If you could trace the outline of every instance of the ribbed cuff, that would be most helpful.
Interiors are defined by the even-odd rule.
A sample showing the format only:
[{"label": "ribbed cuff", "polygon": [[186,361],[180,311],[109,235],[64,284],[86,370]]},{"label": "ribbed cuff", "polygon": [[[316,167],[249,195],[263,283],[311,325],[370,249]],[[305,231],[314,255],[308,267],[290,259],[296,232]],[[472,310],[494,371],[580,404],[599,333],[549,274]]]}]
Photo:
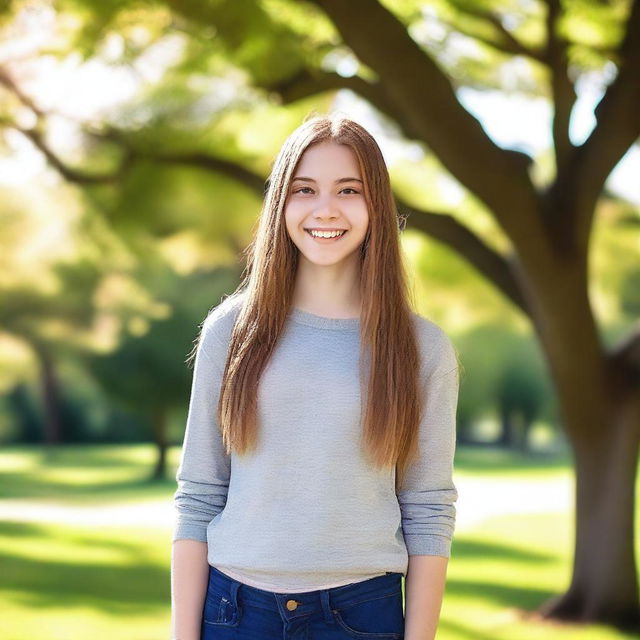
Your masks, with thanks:
[{"label": "ribbed cuff", "polygon": [[180,539],[191,539],[207,543],[207,527],[200,524],[182,521],[178,521],[175,526],[173,532],[173,541]]},{"label": "ribbed cuff", "polygon": [[451,553],[452,540],[443,536],[431,535],[427,536],[421,535],[413,535],[409,534],[404,536],[407,551],[409,556],[414,555],[433,555],[445,557],[450,557]]}]

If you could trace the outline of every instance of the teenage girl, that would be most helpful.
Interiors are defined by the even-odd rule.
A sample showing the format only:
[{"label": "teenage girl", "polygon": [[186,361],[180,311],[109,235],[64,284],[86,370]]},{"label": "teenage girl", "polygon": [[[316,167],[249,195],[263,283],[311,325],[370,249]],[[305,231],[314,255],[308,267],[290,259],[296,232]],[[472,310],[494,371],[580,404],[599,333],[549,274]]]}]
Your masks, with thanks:
[{"label": "teenage girl", "polygon": [[245,281],[206,316],[197,342],[190,404],[175,497],[176,519],[172,557],[172,634],[176,640],[272,639],[277,640],[381,639],[432,640],[438,624],[455,522],[457,491],[452,480],[459,368],[455,347],[441,328],[411,309],[399,237],[402,230],[381,151],[372,136],[355,121],[334,114],[310,117],[286,139],[272,167],[258,228],[249,250]]}]

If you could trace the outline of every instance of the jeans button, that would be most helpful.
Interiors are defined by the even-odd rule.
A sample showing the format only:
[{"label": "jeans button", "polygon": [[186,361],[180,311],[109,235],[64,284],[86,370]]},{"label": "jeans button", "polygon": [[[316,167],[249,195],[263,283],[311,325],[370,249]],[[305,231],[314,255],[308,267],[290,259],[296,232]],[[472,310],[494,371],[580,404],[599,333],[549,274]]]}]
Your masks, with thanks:
[{"label": "jeans button", "polygon": [[291,599],[286,602],[286,606],[289,611],[292,611],[296,609],[298,605],[297,601]]}]

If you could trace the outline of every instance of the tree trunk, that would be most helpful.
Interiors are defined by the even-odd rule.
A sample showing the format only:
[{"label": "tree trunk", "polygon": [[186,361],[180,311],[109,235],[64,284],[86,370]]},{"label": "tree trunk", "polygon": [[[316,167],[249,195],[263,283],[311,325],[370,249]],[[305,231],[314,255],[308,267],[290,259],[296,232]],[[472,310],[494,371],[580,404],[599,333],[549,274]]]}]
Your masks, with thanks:
[{"label": "tree trunk", "polygon": [[572,581],[567,593],[544,604],[540,611],[545,616],[577,621],[594,621],[612,625],[624,631],[640,631],[640,607],[634,548],[634,521],[635,491],[640,435],[640,395],[637,388],[625,398],[617,398],[607,428],[602,430],[602,437],[594,440],[571,439],[576,461],[576,516],[577,520]]},{"label": "tree trunk", "polygon": [[62,432],[60,416],[60,395],[58,389],[58,385],[57,378],[52,358],[45,347],[38,345],[34,347],[34,351],[40,362],[40,378],[43,402],[43,421],[44,439],[47,446],[59,445],[62,441]]},{"label": "tree trunk", "polygon": [[528,426],[527,417],[524,411],[521,409],[515,413],[514,427],[516,436],[515,439],[515,450],[516,450],[523,454],[527,454],[529,450],[528,445]]},{"label": "tree trunk", "polygon": [[513,448],[514,441],[513,424],[513,413],[507,403],[503,402],[499,404],[500,426],[500,434],[496,440],[496,445],[509,450]]},{"label": "tree trunk", "polygon": [[635,486],[640,438],[640,388],[637,377],[615,365],[603,350],[588,298],[585,263],[568,263],[565,258],[564,269],[558,269],[554,282],[538,283],[538,313],[545,306],[543,323],[536,319],[538,335],[543,343],[555,380],[568,439],[574,455],[576,480],[576,518],[572,580],[567,592],[546,602],[538,611],[545,617],[574,621],[608,624],[625,631],[640,630],[640,607],[634,543]]},{"label": "tree trunk", "polygon": [[533,427],[533,421],[529,414],[522,413],[522,438],[521,443],[522,451],[526,453],[530,452],[532,450],[531,443],[531,434]]},{"label": "tree trunk", "polygon": [[162,406],[156,409],[152,417],[152,424],[154,439],[157,449],[157,457],[155,467],[152,476],[152,480],[160,480],[165,478],[166,474],[167,434],[166,436],[167,418],[167,414],[166,407]]}]

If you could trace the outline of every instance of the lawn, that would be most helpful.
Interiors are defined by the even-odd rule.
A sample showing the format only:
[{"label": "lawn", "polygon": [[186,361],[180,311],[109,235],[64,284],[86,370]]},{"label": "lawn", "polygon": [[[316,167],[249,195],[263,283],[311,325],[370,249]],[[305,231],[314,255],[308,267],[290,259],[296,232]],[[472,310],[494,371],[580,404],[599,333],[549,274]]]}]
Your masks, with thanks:
[{"label": "lawn", "polygon": [[[93,640],[168,640],[170,623],[170,564],[173,480],[179,449],[171,449],[169,479],[158,483],[147,480],[155,454],[150,446],[63,447],[50,457],[42,449],[6,448],[0,455],[0,597],[2,601],[2,639]],[[631,637],[600,626],[560,625],[521,617],[569,584],[573,524],[570,508],[572,475],[566,458],[532,460],[515,454],[459,447],[456,460],[456,482],[460,495],[458,506],[459,521],[453,545],[438,640],[617,640]]]}]

